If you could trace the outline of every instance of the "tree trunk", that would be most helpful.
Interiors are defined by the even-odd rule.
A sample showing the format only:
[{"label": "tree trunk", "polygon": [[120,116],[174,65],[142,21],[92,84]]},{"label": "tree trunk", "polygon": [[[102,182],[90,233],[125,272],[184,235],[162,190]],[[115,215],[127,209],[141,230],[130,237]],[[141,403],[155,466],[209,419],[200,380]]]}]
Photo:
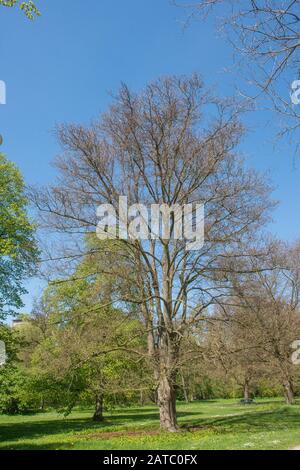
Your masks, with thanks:
[{"label": "tree trunk", "polygon": [[41,397],[40,404],[40,411],[44,412],[43,411],[45,410],[45,404],[44,397]]},{"label": "tree trunk", "polygon": [[286,403],[289,405],[294,405],[295,403],[295,397],[293,385],[291,380],[287,380],[284,384],[285,395],[286,399]]},{"label": "tree trunk", "polygon": [[248,380],[246,380],[244,384],[244,400],[246,401],[250,400],[250,389]]},{"label": "tree trunk", "polygon": [[17,399],[13,398],[11,398],[7,409],[7,413],[12,415],[20,413],[19,412],[19,404]]},{"label": "tree trunk", "polygon": [[178,430],[176,412],[176,394],[173,381],[166,376],[160,378],[158,389],[158,404],[160,412],[160,424],[162,429],[171,432],[175,432]]},{"label": "tree trunk", "polygon": [[95,412],[93,416],[93,421],[99,422],[103,421],[103,395],[99,394],[100,395],[96,395],[95,410]]},{"label": "tree trunk", "polygon": [[181,375],[182,387],[184,395],[184,400],[185,398],[186,403],[189,403],[189,398],[187,389],[185,379],[183,373],[179,374]]},{"label": "tree trunk", "polygon": [[144,393],[142,389],[140,392],[140,406],[141,406],[143,407],[145,403],[144,397]]}]

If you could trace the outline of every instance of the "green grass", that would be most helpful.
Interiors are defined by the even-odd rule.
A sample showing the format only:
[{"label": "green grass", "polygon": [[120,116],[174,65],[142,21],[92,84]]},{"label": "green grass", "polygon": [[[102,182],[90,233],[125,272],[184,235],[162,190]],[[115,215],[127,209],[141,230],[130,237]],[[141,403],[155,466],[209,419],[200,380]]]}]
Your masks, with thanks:
[{"label": "green grass", "polygon": [[245,406],[239,404],[237,400],[220,400],[178,404],[178,416],[182,430],[176,434],[168,434],[159,431],[157,407],[133,408],[122,408],[106,414],[105,422],[97,425],[91,421],[92,410],[75,411],[66,419],[54,412],[27,416],[0,416],[0,450],[7,450],[57,450],[65,449],[86,450],[136,450],[140,449],[157,450],[195,450],[240,449],[244,450],[259,449],[290,449],[300,444],[300,404],[287,408],[280,399],[258,400],[255,405]]}]

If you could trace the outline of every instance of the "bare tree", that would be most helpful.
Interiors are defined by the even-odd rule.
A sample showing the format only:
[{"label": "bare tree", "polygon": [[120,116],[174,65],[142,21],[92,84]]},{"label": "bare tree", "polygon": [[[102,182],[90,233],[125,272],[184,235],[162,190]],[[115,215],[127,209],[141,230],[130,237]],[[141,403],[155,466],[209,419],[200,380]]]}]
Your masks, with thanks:
[{"label": "bare tree", "polygon": [[[177,2],[179,5],[183,5],[191,9],[191,16],[205,16],[210,13],[218,11],[221,18],[221,27],[226,33],[231,43],[242,58],[247,59],[243,62],[246,67],[249,80],[258,87],[259,91],[267,94],[276,110],[286,117],[283,133],[293,130],[300,125],[300,112],[295,105],[295,100],[290,99],[288,89],[293,81],[299,80],[300,22],[300,0],[198,0],[189,4]],[[299,90],[299,85],[290,91],[292,95]],[[282,94],[282,86],[284,82],[286,93]],[[254,97],[258,96],[256,91]]]},{"label": "bare tree", "polygon": [[[277,377],[283,387],[287,404],[295,404],[294,383],[299,371],[292,361],[293,343],[299,339],[300,329],[300,314],[299,310],[300,292],[300,260],[299,243],[289,247],[279,243],[274,248],[273,256],[269,260],[269,270],[261,271],[252,269],[252,273],[240,276],[233,284],[236,295],[238,300],[234,309],[233,319],[239,321],[239,331],[244,332],[243,336],[246,340],[245,349],[252,350],[257,358],[257,364],[262,366],[267,374]],[[251,357],[249,353],[249,366]]]},{"label": "bare tree", "polygon": [[246,311],[235,306],[224,314],[224,310],[219,310],[217,315],[219,321],[212,322],[209,326],[207,341],[207,350],[206,355],[210,362],[214,364],[215,370],[222,374],[227,382],[233,379],[236,384],[243,390],[244,400],[247,401],[251,398],[251,394],[254,386],[262,375],[262,362],[259,347],[257,340],[257,331],[251,324],[251,312]]},{"label": "bare tree", "polygon": [[[175,383],[179,367],[182,338],[199,322],[211,314],[211,307],[222,300],[228,288],[227,267],[222,267],[222,259],[232,260],[230,270],[234,269],[234,261],[245,256],[245,244],[249,246],[265,221],[272,204],[268,198],[270,189],[264,178],[252,170],[246,170],[235,149],[243,133],[243,128],[239,122],[235,106],[209,99],[198,76],[188,78],[166,78],[154,82],[138,95],[131,92],[123,85],[110,109],[98,122],[87,128],[77,125],[63,125],[58,132],[59,138],[65,152],[56,162],[60,175],[57,183],[48,189],[32,192],[32,198],[40,212],[41,222],[47,227],[62,233],[77,236],[96,230],[98,220],[96,215],[98,204],[111,204],[120,219],[119,196],[128,196],[128,204],[155,204],[170,209],[170,238],[149,227],[149,239],[125,239],[104,245],[102,254],[105,259],[112,246],[131,266],[127,274],[119,270],[117,261],[106,266],[107,274],[120,275],[120,284],[130,281],[136,283],[126,294],[122,288],[116,292],[116,302],[130,302],[143,323],[148,339],[148,359],[154,372],[162,428],[173,432],[177,430]],[[205,244],[197,250],[187,250],[188,237],[183,232],[180,240],[175,237],[175,220],[182,205],[205,204],[206,219]],[[140,206],[136,206],[136,215],[140,214]]]},{"label": "bare tree", "polygon": [[255,59],[260,61],[262,65],[269,67],[270,74],[266,85],[271,81],[276,79],[287,66],[293,64],[298,66],[299,60],[300,36],[300,16],[299,12],[300,0],[242,0],[238,1],[226,0],[199,0],[192,6],[194,10],[199,13],[208,13],[210,9],[222,4],[225,24],[230,27],[231,38],[234,39],[232,32],[235,36],[234,44],[239,51]]}]

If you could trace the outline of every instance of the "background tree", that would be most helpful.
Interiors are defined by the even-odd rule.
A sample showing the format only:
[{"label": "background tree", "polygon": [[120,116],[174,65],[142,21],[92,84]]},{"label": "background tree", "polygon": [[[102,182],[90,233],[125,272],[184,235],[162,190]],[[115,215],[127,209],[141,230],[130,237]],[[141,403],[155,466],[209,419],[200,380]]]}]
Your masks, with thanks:
[{"label": "background tree", "polygon": [[297,243],[289,247],[282,244],[273,245],[274,252],[269,260],[269,270],[258,270],[255,274],[252,267],[250,273],[237,277],[234,282],[234,290],[238,305],[238,314],[242,328],[247,332],[246,336],[249,347],[252,341],[253,348],[257,350],[259,358],[263,365],[266,373],[276,375],[284,390],[287,403],[294,404],[295,400],[294,385],[295,379],[298,375],[298,368],[292,363],[292,344],[299,338],[300,324],[299,304],[300,280],[300,267],[299,244]]},{"label": "background tree", "polygon": [[27,202],[24,192],[24,185],[22,177],[18,169],[0,153],[0,320],[22,306],[21,295],[25,293],[22,283],[24,278],[32,274],[37,258],[38,251],[34,239],[34,225],[30,222],[26,212],[27,206]]},{"label": "background tree", "polygon": [[18,355],[24,345],[22,337],[19,332],[6,325],[0,324],[0,340],[4,342],[6,346],[7,359],[6,364],[0,367],[0,411],[7,414],[15,414],[23,411],[27,411],[35,406],[35,402],[33,396],[27,391],[29,390],[30,378],[26,370],[20,363]]},{"label": "background tree", "polygon": [[[131,349],[136,348],[142,356],[146,344],[138,317],[132,312],[129,319],[127,311],[119,306],[113,308],[111,300],[111,286],[112,278],[107,279],[105,274],[101,273],[101,266],[105,266],[106,262],[96,250],[97,245],[101,245],[98,240],[91,241],[93,237],[89,237],[89,251],[72,276],[52,284],[45,291],[40,305],[36,309],[30,323],[32,328],[42,327],[39,341],[31,353],[31,363],[37,382],[47,384],[43,391],[47,391],[51,402],[55,390],[57,395],[56,406],[64,406],[68,412],[81,401],[94,402],[95,406],[94,421],[103,420],[103,405],[122,398],[126,401],[130,396],[134,397],[139,396],[140,391],[150,389],[150,383],[144,361],[130,354]],[[139,375],[142,369],[144,371],[143,378]]]},{"label": "background tree", "polygon": [[[242,391],[245,402],[252,398],[256,386],[260,378],[263,377],[263,366],[258,343],[257,342],[257,331],[251,323],[248,313],[243,310],[236,307],[230,313],[219,312],[219,321],[211,322],[207,338],[208,344],[207,359],[211,362],[218,371],[220,378],[227,383],[234,382],[239,386]],[[245,321],[245,315],[247,316]]]}]

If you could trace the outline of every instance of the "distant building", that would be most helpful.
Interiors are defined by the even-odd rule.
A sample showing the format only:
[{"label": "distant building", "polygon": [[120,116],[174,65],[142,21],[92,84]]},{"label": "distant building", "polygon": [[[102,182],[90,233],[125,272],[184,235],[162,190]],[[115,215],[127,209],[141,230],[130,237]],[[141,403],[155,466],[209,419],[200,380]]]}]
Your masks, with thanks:
[{"label": "distant building", "polygon": [[23,318],[19,318],[21,319],[16,319],[12,321],[12,328],[18,328],[22,327],[28,323],[28,320]]}]

